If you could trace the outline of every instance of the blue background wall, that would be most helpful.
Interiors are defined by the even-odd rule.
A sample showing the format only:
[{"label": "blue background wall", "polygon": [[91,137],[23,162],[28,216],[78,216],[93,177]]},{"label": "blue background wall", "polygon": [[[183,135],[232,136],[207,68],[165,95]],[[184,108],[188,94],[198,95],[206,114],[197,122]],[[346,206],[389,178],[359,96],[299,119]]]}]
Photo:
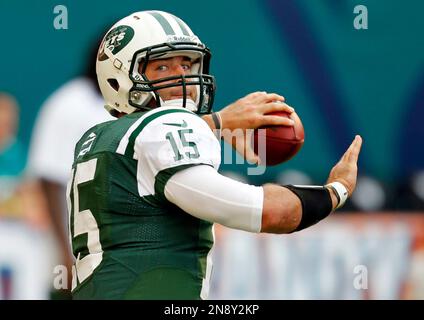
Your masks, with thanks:
[{"label": "blue background wall", "polygon": [[[386,182],[394,181],[404,174],[424,168],[424,131],[422,123],[424,119],[424,18],[424,1],[394,1],[316,0],[243,0],[203,2],[190,0],[120,1],[59,1],[43,0],[23,1],[0,0],[0,26],[2,40],[0,46],[0,91],[8,91],[16,96],[21,106],[21,125],[19,136],[28,147],[34,121],[41,105],[51,92],[66,81],[79,74],[85,67],[89,44],[98,39],[105,26],[134,11],[153,9],[169,11],[185,20],[213,52],[212,72],[217,77],[218,87],[215,108],[218,109],[250,92],[259,90],[274,91],[285,95],[287,102],[295,107],[303,122],[306,132],[305,144],[297,157],[285,164],[268,169],[265,180],[286,168],[301,169],[318,181],[322,181],[357,132],[363,136],[364,144],[360,163],[361,173],[372,175]],[[369,30],[356,30],[353,26],[354,17],[353,8],[361,3],[368,7]],[[68,30],[57,30],[53,27],[54,7],[61,4],[68,8]]]}]

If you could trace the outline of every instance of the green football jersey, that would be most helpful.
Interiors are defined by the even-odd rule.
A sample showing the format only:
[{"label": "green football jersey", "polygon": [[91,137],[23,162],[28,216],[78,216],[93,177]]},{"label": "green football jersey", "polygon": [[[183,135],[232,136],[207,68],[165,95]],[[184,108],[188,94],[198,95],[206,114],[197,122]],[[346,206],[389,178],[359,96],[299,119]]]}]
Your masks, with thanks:
[{"label": "green football jersey", "polygon": [[195,218],[168,201],[164,194],[165,184],[174,173],[189,167],[199,165],[209,165],[218,170],[220,163],[220,144],[206,123],[194,113],[182,108],[163,107],[144,113],[134,113],[112,121],[100,124],[87,131],[76,145],[72,174],[67,190],[69,217],[69,236],[76,261],[73,270],[73,299],[203,299],[207,297],[212,266],[210,257],[213,241],[212,223]]}]

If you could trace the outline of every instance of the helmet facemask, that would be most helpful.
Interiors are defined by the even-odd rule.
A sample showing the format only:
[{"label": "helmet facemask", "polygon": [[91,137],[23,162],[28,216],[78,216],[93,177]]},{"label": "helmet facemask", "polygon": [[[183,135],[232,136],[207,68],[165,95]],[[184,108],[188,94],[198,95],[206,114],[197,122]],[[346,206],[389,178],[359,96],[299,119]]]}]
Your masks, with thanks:
[{"label": "helmet facemask", "polygon": [[[174,43],[166,43],[142,49],[135,52],[132,61],[129,72],[129,76],[133,84],[129,92],[129,104],[132,106],[142,110],[150,110],[153,108],[164,106],[164,102],[161,97],[158,91],[165,88],[182,87],[182,93],[181,106],[199,114],[209,114],[211,111],[215,89],[215,84],[214,77],[208,74],[209,72],[210,51],[202,44],[194,42],[176,42]],[[190,74],[162,78],[155,80],[149,80],[145,73],[149,61],[166,58],[176,56],[185,56],[190,58],[192,62]],[[196,100],[193,104],[188,99],[186,92],[188,86],[195,86],[196,94]]]}]

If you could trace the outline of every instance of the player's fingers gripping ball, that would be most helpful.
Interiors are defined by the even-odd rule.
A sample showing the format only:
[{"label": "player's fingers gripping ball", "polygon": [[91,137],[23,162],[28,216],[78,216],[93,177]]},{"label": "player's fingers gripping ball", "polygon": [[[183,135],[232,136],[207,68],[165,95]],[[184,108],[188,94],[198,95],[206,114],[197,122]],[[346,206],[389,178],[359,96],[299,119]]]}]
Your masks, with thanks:
[{"label": "player's fingers gripping ball", "polygon": [[291,118],[294,122],[294,126],[266,126],[255,129],[252,140],[254,152],[259,156],[262,165],[273,166],[287,161],[296,155],[301,148],[304,142],[304,137],[305,135],[303,126],[301,121],[297,114],[294,112],[290,114],[283,111],[277,111],[269,114]]}]

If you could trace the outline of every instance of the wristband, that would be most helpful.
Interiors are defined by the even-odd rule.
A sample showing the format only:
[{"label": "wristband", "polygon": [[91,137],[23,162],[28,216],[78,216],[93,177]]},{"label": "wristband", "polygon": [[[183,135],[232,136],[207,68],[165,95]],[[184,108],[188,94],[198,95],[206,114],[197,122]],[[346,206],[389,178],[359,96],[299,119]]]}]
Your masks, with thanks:
[{"label": "wristband", "polygon": [[220,115],[219,112],[213,112],[211,115],[215,125],[216,130],[215,134],[218,140],[221,140],[221,134],[222,124],[222,120]]},{"label": "wristband", "polygon": [[324,186],[333,190],[338,200],[338,204],[335,209],[337,209],[343,206],[345,203],[348,197],[348,192],[346,188],[342,183],[338,182],[333,182],[326,185]]}]

